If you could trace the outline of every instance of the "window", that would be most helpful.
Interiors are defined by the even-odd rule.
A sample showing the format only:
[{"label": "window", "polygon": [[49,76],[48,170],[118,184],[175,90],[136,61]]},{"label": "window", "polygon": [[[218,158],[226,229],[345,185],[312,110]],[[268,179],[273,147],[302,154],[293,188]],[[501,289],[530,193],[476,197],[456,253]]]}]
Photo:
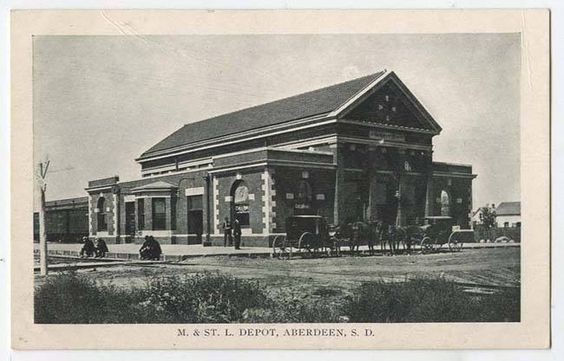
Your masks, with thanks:
[{"label": "window", "polygon": [[177,200],[175,197],[171,197],[170,200],[170,229],[172,230],[176,230],[176,226],[177,216],[176,212]]},{"label": "window", "polygon": [[196,195],[194,196],[189,196],[187,197],[188,207],[189,210],[202,210],[203,208],[203,196],[201,195]]},{"label": "window", "polygon": [[301,211],[301,213],[306,212],[311,209],[312,201],[312,188],[308,181],[302,180],[298,184],[296,192],[296,196],[295,209]]},{"label": "window", "polygon": [[166,206],[164,198],[152,198],[152,212],[153,230],[166,230]]},{"label": "window", "polygon": [[442,189],[440,198],[441,206],[441,216],[449,216],[450,214],[450,197],[447,191],[443,190]]},{"label": "window", "polygon": [[504,227],[507,227],[505,228],[509,227],[509,222],[504,222]]},{"label": "window", "polygon": [[138,225],[138,229],[140,230],[144,230],[145,226],[145,211],[144,198],[143,200],[142,198],[137,200],[137,205]]},{"label": "window", "polygon": [[101,196],[98,200],[97,205],[98,210],[97,217],[97,230],[100,231],[107,231],[107,226],[105,208],[105,198]]},{"label": "window", "polygon": [[235,219],[238,219],[241,226],[246,226],[250,225],[249,204],[249,193],[248,188],[242,180],[237,183],[235,183],[233,193],[232,195],[233,199],[234,213]]}]

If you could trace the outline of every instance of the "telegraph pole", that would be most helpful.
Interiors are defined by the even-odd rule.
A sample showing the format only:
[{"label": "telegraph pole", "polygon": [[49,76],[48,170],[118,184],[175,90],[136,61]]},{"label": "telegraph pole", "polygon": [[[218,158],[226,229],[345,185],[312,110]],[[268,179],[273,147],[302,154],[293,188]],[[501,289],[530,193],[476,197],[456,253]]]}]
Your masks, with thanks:
[{"label": "telegraph pole", "polygon": [[48,274],[47,255],[46,228],[45,225],[45,195],[47,183],[46,182],[46,177],[50,162],[51,161],[46,161],[45,163],[41,162],[39,164],[39,171],[38,178],[40,198],[39,221],[39,232],[40,254],[40,275],[44,276]]}]

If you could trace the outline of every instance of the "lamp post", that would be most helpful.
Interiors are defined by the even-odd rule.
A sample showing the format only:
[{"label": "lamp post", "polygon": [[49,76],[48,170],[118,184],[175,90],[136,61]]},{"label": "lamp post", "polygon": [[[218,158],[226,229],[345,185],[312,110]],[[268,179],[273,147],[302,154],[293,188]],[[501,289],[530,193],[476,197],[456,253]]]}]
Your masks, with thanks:
[{"label": "lamp post", "polygon": [[47,185],[46,180],[47,172],[49,167],[50,161],[49,161],[39,163],[38,176],[40,198],[39,221],[39,232],[40,254],[40,275],[46,276],[48,272],[47,247],[46,234],[46,227],[45,194]]}]

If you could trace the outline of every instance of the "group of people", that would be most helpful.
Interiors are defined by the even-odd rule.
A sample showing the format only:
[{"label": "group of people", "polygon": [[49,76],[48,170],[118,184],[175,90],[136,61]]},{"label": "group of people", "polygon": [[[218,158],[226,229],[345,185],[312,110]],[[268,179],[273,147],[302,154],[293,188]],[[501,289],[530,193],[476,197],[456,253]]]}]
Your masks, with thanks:
[{"label": "group of people", "polygon": [[222,226],[224,231],[224,247],[228,247],[234,246],[235,249],[238,250],[240,249],[241,241],[241,233],[242,235],[240,221],[236,218],[232,224],[228,217],[225,217],[224,221]]},{"label": "group of people", "polygon": [[[94,238],[94,241],[85,236],[82,240],[83,241],[83,245],[80,251],[80,257],[87,257],[104,258],[109,251],[107,244],[103,239]],[[158,241],[157,242],[153,236],[145,236],[145,240],[139,251],[140,259],[145,260],[159,260],[162,254],[162,250]]]},{"label": "group of people", "polygon": [[140,256],[140,259],[145,260],[159,260],[162,254],[162,250],[158,241],[152,236],[147,235],[144,242],[141,247],[139,252]]},{"label": "group of people", "polygon": [[84,244],[83,245],[80,252],[80,257],[91,257],[102,258],[106,256],[109,251],[106,242],[102,239],[95,238],[93,242],[89,237],[84,236],[82,240]]}]

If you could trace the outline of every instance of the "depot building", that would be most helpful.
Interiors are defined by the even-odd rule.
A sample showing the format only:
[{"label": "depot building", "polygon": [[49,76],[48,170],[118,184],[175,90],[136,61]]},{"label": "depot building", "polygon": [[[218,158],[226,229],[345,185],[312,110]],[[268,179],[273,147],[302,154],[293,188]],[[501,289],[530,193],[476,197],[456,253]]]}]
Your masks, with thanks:
[{"label": "depot building", "polygon": [[185,125],[143,153],[136,160],[141,168],[141,178],[133,181],[120,181],[118,176],[90,181],[87,188],[89,234],[112,243],[141,242],[144,236],[151,235],[164,244],[188,244],[223,245],[222,221],[239,219],[242,229],[242,245],[247,246],[268,246],[276,235],[285,233],[285,219],[291,215],[312,214],[325,216],[330,224],[342,224],[357,221],[380,221],[401,226],[423,224],[425,217],[437,215],[450,216],[462,228],[469,227],[469,215],[472,208],[472,181],[475,176],[470,165],[433,162],[433,137],[440,134],[442,129],[394,72],[385,71],[320,89]]}]

